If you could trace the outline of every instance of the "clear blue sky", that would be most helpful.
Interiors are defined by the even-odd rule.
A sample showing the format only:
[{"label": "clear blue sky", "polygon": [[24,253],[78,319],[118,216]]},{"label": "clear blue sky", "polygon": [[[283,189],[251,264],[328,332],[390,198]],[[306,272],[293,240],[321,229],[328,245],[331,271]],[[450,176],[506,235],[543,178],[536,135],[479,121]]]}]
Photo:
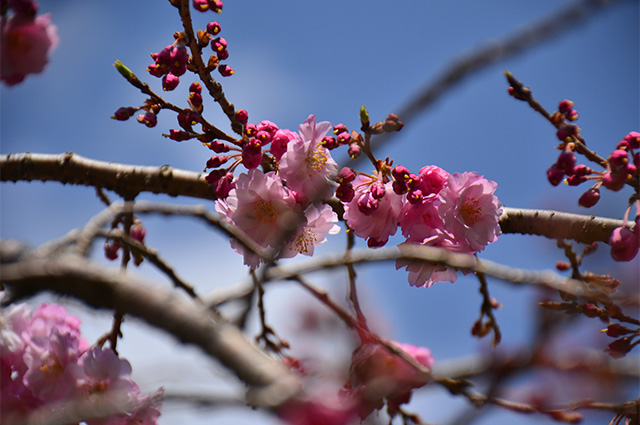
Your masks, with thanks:
[{"label": "clear blue sky", "polygon": [[[429,2],[407,1],[354,0],[341,2],[267,1],[225,2],[223,15],[194,13],[199,28],[216,18],[229,45],[229,63],[237,74],[223,81],[228,98],[239,108],[248,109],[252,123],[267,119],[294,130],[312,112],[320,119],[357,128],[359,106],[366,104],[374,121],[398,110],[456,58],[488,43],[495,42],[569,2],[545,0],[515,3],[506,0]],[[476,171],[499,183],[497,194],[505,206],[580,212],[576,201],[586,188],[550,187],[544,173],[556,157],[554,129],[524,104],[508,97],[503,72],[506,68],[534,89],[534,95],[551,111],[564,98],[572,99],[581,115],[578,123],[590,147],[605,157],[628,131],[639,130],[639,2],[626,0],[556,38],[508,60],[487,67],[458,86],[409,125],[377,154],[416,170],[432,163],[452,172]],[[150,54],[173,42],[170,34],[181,29],[177,12],[168,2],[119,0],[105,2],[41,0],[41,12],[51,12],[61,40],[46,71],[13,88],[1,87],[1,152],[75,152],[91,158],[132,164],[164,165],[200,172],[210,152],[195,144],[177,144],[159,136],[177,125],[172,113],[161,112],[157,128],[148,129],[133,120],[123,123],[108,119],[119,106],[138,105],[145,99],[111,67],[117,58],[160,92],[160,82],[144,71],[151,62]],[[469,354],[484,347],[469,337],[469,328],[477,316],[480,303],[475,278],[461,278],[455,285],[439,284],[429,289],[409,288],[404,272],[395,272],[392,263],[363,268],[359,271],[366,313],[386,316],[385,337],[430,347],[437,360]],[[0,189],[1,238],[17,238],[37,245],[84,223],[103,208],[91,189],[39,183],[3,184]],[[218,285],[242,279],[241,257],[232,253],[223,238],[186,220],[166,221],[146,218],[148,241],[204,292]],[[506,347],[516,347],[528,339],[536,298],[532,291],[492,281],[490,290],[506,307],[498,313]],[[540,269],[552,268],[561,255],[553,242],[541,238],[505,235],[481,256],[513,266]],[[149,355],[140,343],[148,332],[132,329],[123,342],[126,355],[148,386],[168,384],[148,374],[166,357],[143,364]],[[604,193],[601,203],[589,213],[621,218],[628,193]],[[591,270],[637,275],[638,263],[612,266],[606,250],[586,263]],[[446,422],[448,413],[436,410],[426,397],[411,407],[427,420]],[[88,315],[86,332],[98,335],[108,329],[108,317]],[[224,125],[224,118],[214,104],[205,103],[205,110],[214,122]],[[184,105],[188,85],[184,83],[167,98]],[[502,416],[504,422],[537,423],[539,418],[527,419]],[[166,414],[163,424],[177,423],[180,414]],[[285,286],[274,304],[292,297]],[[344,241],[338,236],[330,247],[341,249]],[[230,280],[212,282],[212,275],[228,276]],[[159,278],[158,273],[143,267],[140,272]],[[600,323],[586,324],[596,334]],[[286,323],[286,313],[273,314]],[[611,420],[606,414],[592,423]]]}]

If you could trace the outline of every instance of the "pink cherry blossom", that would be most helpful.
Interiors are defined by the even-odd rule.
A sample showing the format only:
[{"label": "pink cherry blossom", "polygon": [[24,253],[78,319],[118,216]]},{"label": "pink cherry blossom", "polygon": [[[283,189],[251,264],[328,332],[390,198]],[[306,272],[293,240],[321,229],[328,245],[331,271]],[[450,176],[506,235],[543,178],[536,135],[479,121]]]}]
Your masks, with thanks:
[{"label": "pink cherry blossom", "polygon": [[57,28],[51,24],[49,14],[42,15],[35,18],[15,13],[2,23],[3,30],[2,37],[2,44],[0,50],[0,79],[10,86],[22,82],[27,74],[41,73],[48,62],[48,56],[56,47],[58,43]]},{"label": "pink cherry blossom", "polygon": [[444,228],[451,234],[458,245],[466,245],[473,251],[482,251],[487,244],[496,241],[501,232],[498,221],[502,211],[500,202],[494,194],[497,184],[484,178],[473,172],[466,172],[461,174],[457,173],[450,176],[445,187],[440,191],[439,195],[441,202],[437,209],[444,222]]},{"label": "pink cherry blossom", "polygon": [[[364,341],[353,353],[351,366],[348,381],[343,394],[349,399],[359,405],[359,415],[364,419],[374,410],[381,408],[386,399],[390,411],[397,411],[400,404],[409,402],[412,389],[421,387],[428,382],[428,376],[424,375],[414,367],[382,345],[371,341]],[[391,341],[392,344],[399,348],[427,369],[431,369],[435,362],[429,349]]]},{"label": "pink cherry blossom", "polygon": [[[397,229],[399,216],[404,202],[403,196],[396,194],[393,190],[391,181],[384,184],[384,196],[380,199],[373,198],[370,191],[371,185],[377,181],[368,176],[358,175],[352,183],[355,190],[354,198],[345,205],[344,219],[357,236],[367,239],[367,242],[370,247],[382,246],[388,241],[389,237],[395,234]],[[377,207],[364,212],[359,205],[360,200],[376,201]]]},{"label": "pink cherry blossom", "polygon": [[[295,235],[295,227],[304,223],[304,218],[294,196],[283,186],[282,182],[273,172],[265,173],[257,169],[252,169],[246,174],[242,174],[238,177],[235,188],[230,191],[226,199],[216,201],[216,210],[251,237],[259,244],[265,247],[279,248],[283,244],[288,233]],[[244,263],[255,269],[260,264],[260,258],[243,247],[236,241],[232,240],[232,247],[235,251],[244,255]]]},{"label": "pink cherry blossom", "polygon": [[298,139],[298,135],[290,130],[286,129],[280,129],[274,134],[271,144],[270,151],[275,158],[279,161],[283,155],[287,150],[288,145],[290,141]]},{"label": "pink cherry blossom", "polygon": [[329,205],[315,205],[311,204],[305,211],[306,223],[302,228],[300,232],[289,244],[285,245],[278,255],[283,258],[289,258],[294,256],[299,253],[303,255],[313,256],[315,246],[322,244],[327,240],[326,234],[336,234],[340,232],[340,226],[336,224],[339,221],[337,215]]},{"label": "pink cherry blossom", "polygon": [[300,138],[291,140],[287,145],[287,150],[281,157],[279,168],[280,176],[286,181],[289,188],[298,192],[299,196],[310,201],[321,199],[327,199],[332,196],[332,187],[338,168],[328,149],[320,145],[321,140],[332,127],[330,123],[325,121],[316,124],[316,115],[310,115],[304,123],[299,126]]}]

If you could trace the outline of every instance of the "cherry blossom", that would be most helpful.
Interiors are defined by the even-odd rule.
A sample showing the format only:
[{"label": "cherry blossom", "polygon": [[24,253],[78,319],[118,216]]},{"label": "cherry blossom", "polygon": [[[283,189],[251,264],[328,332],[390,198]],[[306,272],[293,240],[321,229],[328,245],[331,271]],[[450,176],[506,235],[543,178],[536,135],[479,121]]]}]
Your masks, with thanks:
[{"label": "cherry blossom", "polygon": [[336,176],[338,168],[329,151],[319,143],[332,127],[328,121],[316,123],[316,115],[310,115],[304,123],[299,126],[299,132],[300,138],[290,140],[287,145],[287,149],[281,158],[279,168],[280,176],[286,181],[289,188],[298,192],[300,197],[311,201],[315,199],[329,199],[332,195],[332,181]]},{"label": "cherry blossom", "polygon": [[284,246],[280,253],[280,257],[285,258],[292,257],[299,253],[303,255],[313,256],[315,246],[325,243],[327,240],[326,234],[336,234],[340,232],[340,226],[336,224],[338,220],[337,214],[327,205],[315,205],[311,204],[305,211],[305,215],[307,223],[302,228],[299,234],[288,244]]},{"label": "cherry blossom", "polygon": [[0,50],[0,79],[10,86],[17,84],[23,81],[26,75],[39,73],[43,71],[48,62],[49,54],[56,48],[59,41],[56,26],[52,24],[50,14],[41,15],[35,18],[17,13],[9,17],[6,21],[2,21],[2,44]]}]

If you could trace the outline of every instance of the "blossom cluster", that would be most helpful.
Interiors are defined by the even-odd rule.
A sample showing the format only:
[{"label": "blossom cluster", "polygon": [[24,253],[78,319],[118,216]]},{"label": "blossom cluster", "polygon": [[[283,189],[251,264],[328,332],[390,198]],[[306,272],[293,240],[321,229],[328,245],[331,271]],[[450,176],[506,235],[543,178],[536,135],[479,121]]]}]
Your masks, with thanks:
[{"label": "blossom cluster", "polygon": [[[547,171],[547,177],[550,183],[555,186],[564,181],[571,186],[577,186],[587,181],[595,182],[579,199],[578,204],[586,208],[590,208],[597,204],[601,197],[600,192],[601,187],[614,191],[619,191],[628,183],[638,180],[638,170],[640,166],[640,133],[636,131],[629,132],[617,145],[607,158],[606,163],[606,169],[601,173],[583,164],[578,164],[576,153],[577,147],[574,139],[581,130],[572,122],[578,119],[578,113],[574,108],[574,102],[566,99],[559,103],[557,112],[551,118],[559,122],[557,136],[562,143],[558,148],[561,152],[556,161]],[[627,225],[631,204],[626,211],[623,226],[615,229],[610,237],[611,255],[615,261],[631,261],[637,254],[640,247],[640,230],[637,224],[631,230]],[[636,224],[640,218],[640,207],[636,199]]]},{"label": "blossom cluster", "polygon": [[59,41],[56,26],[51,23],[51,14],[37,15],[38,7],[36,0],[12,0],[2,2],[3,8],[7,7],[7,14],[3,11],[0,21],[2,31],[0,51],[0,80],[10,87],[22,82],[28,74],[40,74],[48,63],[50,54],[57,46]]},{"label": "blossom cluster", "polygon": [[76,423],[82,420],[88,425],[154,425],[159,415],[163,389],[151,395],[143,396],[138,386],[131,378],[131,366],[127,360],[119,358],[113,350],[99,346],[92,346],[81,336],[79,319],[68,314],[62,305],[42,304],[33,313],[25,303],[7,308],[0,313],[0,398],[2,402],[0,417],[2,423],[26,423],[29,416],[41,412],[51,415],[64,415],[67,403],[82,404],[88,417],[68,417],[67,422]]},{"label": "blossom cluster", "polygon": [[[214,186],[217,195],[216,210],[265,248],[280,248],[279,257],[291,257],[299,253],[312,256],[313,247],[326,241],[326,234],[338,233],[337,216],[328,205],[317,203],[335,195],[344,205],[344,221],[355,235],[366,240],[370,247],[384,246],[400,226],[407,243],[442,247],[455,252],[474,253],[481,251],[501,233],[498,221],[502,212],[500,203],[494,193],[498,185],[473,172],[450,174],[437,166],[425,166],[416,176],[403,166],[391,167],[388,161],[379,161],[377,170],[370,174],[360,173],[346,167],[338,172],[336,163],[331,156],[331,149],[347,144],[352,152],[361,146],[357,132],[349,134],[345,126],[340,124],[333,127],[334,136],[326,136],[332,126],[327,122],[316,123],[316,117],[312,115],[299,127],[298,133],[281,129],[268,120],[256,125],[246,123],[244,138],[237,146],[215,140],[206,145],[218,154],[209,159],[206,166],[213,169],[205,178]],[[425,262],[398,261],[397,268],[407,266],[410,283],[415,286],[429,286],[438,281],[456,281],[456,271],[447,267]],[[259,257],[243,248],[238,241],[232,241],[233,249],[244,255],[245,263],[254,268],[260,264]],[[240,164],[249,170],[235,178],[232,171]],[[260,165],[273,171],[264,172],[259,169]],[[234,161],[227,168],[219,168],[230,161]]]}]

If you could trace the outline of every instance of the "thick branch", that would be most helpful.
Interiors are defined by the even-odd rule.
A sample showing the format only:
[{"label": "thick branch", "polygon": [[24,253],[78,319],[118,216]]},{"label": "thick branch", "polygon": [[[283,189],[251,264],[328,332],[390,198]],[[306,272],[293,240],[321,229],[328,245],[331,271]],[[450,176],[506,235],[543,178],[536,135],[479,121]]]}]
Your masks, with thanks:
[{"label": "thick branch", "polygon": [[[159,167],[118,164],[90,159],[69,152],[64,154],[43,154],[21,153],[0,155],[0,180],[5,181],[56,181],[66,184],[76,184],[111,190],[125,197],[143,192],[162,193],[172,196],[183,196],[211,200],[216,199],[213,189],[204,179],[203,174],[173,168],[167,165]],[[503,208],[504,212],[500,220],[503,233],[513,233],[542,235],[553,239],[562,238],[588,243],[596,241],[607,242],[614,228],[622,226],[622,221],[597,217],[563,213],[551,211]]]},{"label": "thick branch", "polygon": [[74,297],[93,307],[120,311],[138,318],[173,335],[182,342],[196,345],[236,373],[241,380],[254,387],[248,394],[249,403],[262,406],[277,406],[298,393],[298,379],[291,375],[281,363],[267,356],[246,340],[237,328],[212,315],[205,306],[190,302],[139,277],[104,267],[77,255],[65,254],[51,258],[43,258],[33,255],[22,245],[13,241],[1,241],[0,246],[0,257],[2,264],[2,280],[8,290],[9,297],[2,300],[5,304],[46,291],[52,291],[62,295]]}]

